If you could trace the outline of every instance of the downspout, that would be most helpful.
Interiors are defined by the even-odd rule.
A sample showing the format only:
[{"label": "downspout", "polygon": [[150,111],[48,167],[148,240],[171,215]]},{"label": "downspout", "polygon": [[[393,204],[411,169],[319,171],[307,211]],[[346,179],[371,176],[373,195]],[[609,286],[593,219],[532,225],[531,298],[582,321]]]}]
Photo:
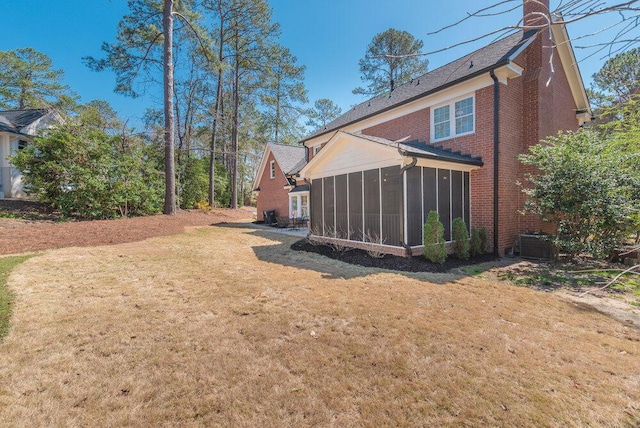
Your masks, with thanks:
[{"label": "downspout", "polygon": [[493,108],[494,112],[493,135],[493,143],[494,147],[493,156],[493,240],[494,254],[499,255],[498,243],[499,225],[499,215],[498,211],[499,207],[499,185],[498,181],[499,173],[499,81],[493,70],[491,70],[490,75],[494,82],[494,104]]},{"label": "downspout", "polygon": [[[405,257],[411,257],[412,253],[410,245],[405,241],[405,236],[404,231],[405,227],[405,217],[408,213],[404,210],[406,203],[404,196],[404,184],[406,180],[406,171],[416,165],[418,160],[416,156],[412,156],[412,160],[409,164],[402,166],[400,170],[401,179],[401,190],[402,198],[400,198],[401,202],[401,212],[403,213],[400,218],[400,237],[401,243],[405,250]],[[403,156],[407,156],[407,153],[398,147],[398,152]]]}]

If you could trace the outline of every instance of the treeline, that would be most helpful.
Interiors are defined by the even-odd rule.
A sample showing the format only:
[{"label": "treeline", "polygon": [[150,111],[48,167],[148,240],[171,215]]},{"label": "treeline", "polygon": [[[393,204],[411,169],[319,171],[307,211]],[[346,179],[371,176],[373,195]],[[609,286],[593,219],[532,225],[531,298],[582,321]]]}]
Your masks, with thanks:
[{"label": "treeline", "polygon": [[129,12],[119,23],[116,41],[102,43],[102,55],[84,57],[83,62],[94,71],[111,70],[117,74],[115,92],[134,97],[145,94],[159,103],[146,111],[142,131],[129,128],[105,102],[77,105],[78,96],[62,83],[62,70],[54,70],[48,57],[30,48],[0,53],[0,71],[6,73],[0,86],[13,89],[0,92],[0,105],[6,108],[35,108],[55,106],[65,117],[63,124],[16,158],[13,162],[24,171],[27,188],[44,201],[53,203],[66,213],[90,217],[107,217],[152,213],[162,209],[163,180],[168,170],[166,144],[167,117],[171,115],[175,156],[173,170],[176,205],[183,208],[214,206],[234,207],[251,203],[253,178],[265,144],[270,141],[287,144],[297,143],[307,131],[304,123],[315,124],[336,117],[340,111],[330,100],[324,100],[307,109],[307,92],[304,86],[304,68],[290,51],[279,43],[280,26],[272,21],[272,12],[266,0],[236,0],[172,1],[172,53],[173,80],[170,84],[173,104],[170,112],[163,108],[160,95],[168,83],[163,65],[165,36],[163,14],[167,1],[129,0]]}]

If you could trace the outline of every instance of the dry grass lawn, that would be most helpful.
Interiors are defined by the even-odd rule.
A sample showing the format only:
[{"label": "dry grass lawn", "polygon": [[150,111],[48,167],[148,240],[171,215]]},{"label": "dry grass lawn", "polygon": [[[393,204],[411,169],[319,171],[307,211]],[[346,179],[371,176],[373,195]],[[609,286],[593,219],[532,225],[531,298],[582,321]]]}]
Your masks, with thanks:
[{"label": "dry grass lawn", "polygon": [[239,227],[214,225],[185,234],[114,246],[55,250],[29,260],[14,270],[8,284],[16,295],[11,330],[0,345],[0,426],[447,426],[636,426],[640,421],[640,331],[580,304],[544,292],[467,277],[388,273],[349,265],[288,249],[293,238]]}]

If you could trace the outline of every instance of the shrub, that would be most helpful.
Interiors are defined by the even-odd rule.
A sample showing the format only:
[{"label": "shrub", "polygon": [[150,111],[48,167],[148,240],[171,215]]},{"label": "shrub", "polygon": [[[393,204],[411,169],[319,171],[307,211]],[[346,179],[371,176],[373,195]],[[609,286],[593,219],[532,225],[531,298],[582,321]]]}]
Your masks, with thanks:
[{"label": "shrub", "polygon": [[557,225],[557,230],[554,242],[560,250],[572,256],[586,252],[597,258],[608,257],[634,230],[633,216],[640,205],[640,178],[638,161],[640,153],[636,137],[625,136],[617,131],[610,135],[603,134],[591,129],[584,129],[577,132],[568,132],[552,137],[531,148],[529,154],[519,156],[523,164],[536,167],[537,174],[526,175],[529,187],[522,190],[528,195],[525,207],[527,211],[540,215],[542,219]]},{"label": "shrub", "polygon": [[468,259],[470,255],[470,245],[468,233],[467,226],[462,218],[459,217],[454,219],[452,225],[452,229],[454,245],[454,252],[457,257],[461,259]]},{"label": "shrub", "polygon": [[[482,244],[481,235],[481,230],[472,226],[471,232],[470,245],[470,255],[473,257],[484,253],[484,248]],[[486,238],[486,230],[485,232],[485,240]]]},{"label": "shrub", "polygon": [[479,231],[480,243],[480,247],[483,254],[486,250],[488,241],[486,228],[485,227],[481,227]]},{"label": "shrub", "polygon": [[423,228],[423,234],[424,244],[423,253],[425,257],[432,262],[441,264],[445,262],[447,254],[444,237],[444,227],[439,218],[439,214],[435,211],[430,211],[426,222]]}]

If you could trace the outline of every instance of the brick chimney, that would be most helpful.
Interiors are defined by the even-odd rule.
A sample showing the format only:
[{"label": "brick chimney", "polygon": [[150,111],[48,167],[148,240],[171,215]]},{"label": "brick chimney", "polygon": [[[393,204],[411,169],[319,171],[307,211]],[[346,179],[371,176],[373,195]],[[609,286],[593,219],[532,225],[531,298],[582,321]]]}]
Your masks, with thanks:
[{"label": "brick chimney", "polygon": [[539,28],[549,22],[541,15],[542,14],[548,17],[550,16],[550,4],[549,0],[523,0],[523,25],[526,27],[530,27]]}]

